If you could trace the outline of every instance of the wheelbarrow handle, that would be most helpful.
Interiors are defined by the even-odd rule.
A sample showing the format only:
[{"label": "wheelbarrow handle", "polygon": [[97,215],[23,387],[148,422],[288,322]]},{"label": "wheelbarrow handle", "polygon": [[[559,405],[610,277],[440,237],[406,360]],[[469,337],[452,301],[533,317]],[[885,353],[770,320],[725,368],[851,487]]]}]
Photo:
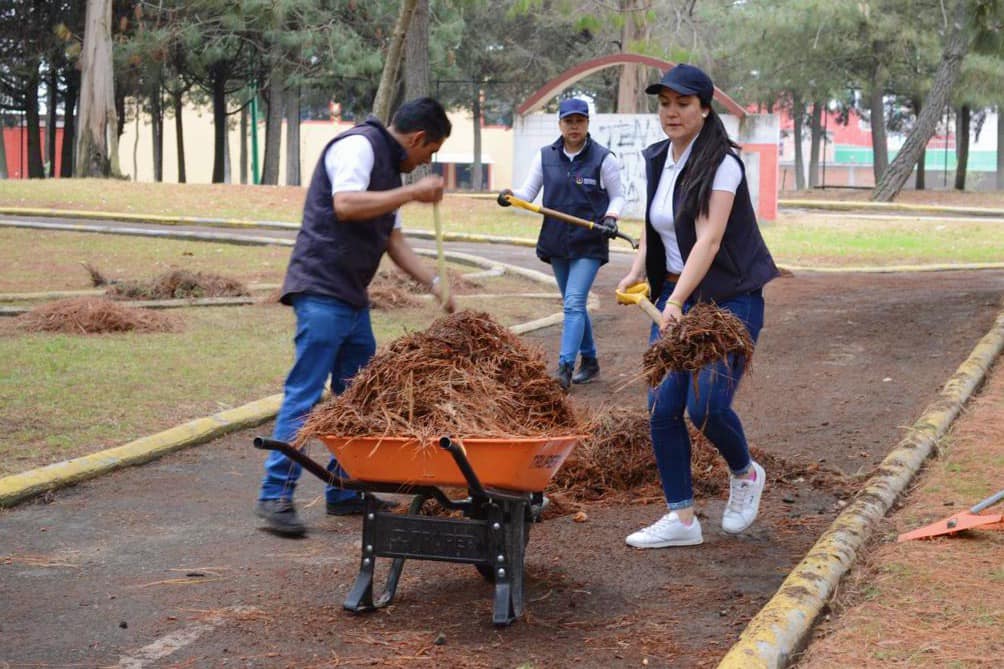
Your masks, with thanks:
[{"label": "wheelbarrow handle", "polygon": [[[594,229],[602,231],[607,230],[606,226],[556,210],[540,206],[509,194],[504,196],[510,204],[530,211],[561,220],[568,223],[592,230]],[[631,245],[633,249],[637,250],[639,246],[639,242],[631,237],[617,230],[615,237],[625,240]]]},{"label": "wheelbarrow handle", "polygon": [[278,451],[329,485],[345,487],[348,482],[329,471],[302,451],[283,441],[258,436],[253,439],[253,447],[264,450]]},{"label": "wheelbarrow handle", "polygon": [[483,486],[466,456],[466,452],[462,445],[453,441],[450,437],[444,436],[439,439],[439,446],[448,451],[452,457],[463,475],[467,481],[469,489],[473,492],[483,496],[486,494]]}]

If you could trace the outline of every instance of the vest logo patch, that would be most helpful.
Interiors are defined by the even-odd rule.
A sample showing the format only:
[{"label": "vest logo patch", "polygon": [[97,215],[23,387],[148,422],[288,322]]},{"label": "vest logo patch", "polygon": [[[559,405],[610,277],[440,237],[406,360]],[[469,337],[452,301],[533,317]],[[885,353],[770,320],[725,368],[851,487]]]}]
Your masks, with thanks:
[{"label": "vest logo patch", "polygon": [[596,186],[598,182],[596,179],[581,176],[577,176],[575,179],[576,185]]}]

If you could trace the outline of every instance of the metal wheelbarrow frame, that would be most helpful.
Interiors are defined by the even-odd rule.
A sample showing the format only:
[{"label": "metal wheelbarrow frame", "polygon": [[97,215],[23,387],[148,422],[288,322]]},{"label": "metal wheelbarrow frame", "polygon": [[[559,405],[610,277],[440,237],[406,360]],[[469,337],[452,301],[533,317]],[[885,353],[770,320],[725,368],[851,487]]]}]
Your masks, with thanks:
[{"label": "metal wheelbarrow frame", "polygon": [[[259,449],[279,451],[327,484],[363,492],[366,505],[363,515],[362,540],[359,573],[342,607],[356,613],[375,610],[392,603],[406,558],[472,564],[484,578],[494,584],[492,620],[496,626],[507,626],[523,614],[525,606],[523,592],[525,551],[531,524],[539,517],[541,493],[504,490],[484,486],[475,472],[462,445],[447,437],[440,438],[437,446],[448,452],[465,481],[470,497],[460,500],[450,499],[438,486],[409,483],[374,482],[340,478],[301,451],[285,442],[257,436],[253,445]],[[378,511],[378,500],[371,494],[376,492],[414,494],[407,514]],[[377,557],[393,558],[383,590],[374,598],[374,571]],[[444,518],[421,515],[422,505],[431,498],[445,509],[462,511],[464,518]]]}]

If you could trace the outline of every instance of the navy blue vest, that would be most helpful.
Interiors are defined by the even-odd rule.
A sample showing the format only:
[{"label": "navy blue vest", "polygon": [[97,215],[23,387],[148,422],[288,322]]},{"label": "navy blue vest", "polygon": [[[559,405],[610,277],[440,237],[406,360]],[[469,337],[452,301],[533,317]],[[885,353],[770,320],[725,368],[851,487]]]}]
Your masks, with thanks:
[{"label": "navy blue vest", "polygon": [[[744,175],[738,188],[720,247],[707,273],[690,297],[696,301],[721,301],[731,297],[755,291],[780,274],[760,233],[749,192],[744,164],[739,160]],[[649,212],[668,154],[670,142],[665,140],[645,148],[643,152],[646,162],[647,190],[646,221],[646,272],[654,296],[660,296],[667,271],[665,249],[661,238],[651,224]],[[688,167],[686,164],[678,178],[674,196],[674,229],[682,257],[686,261],[696,241],[695,213],[683,206],[683,180]]]},{"label": "navy blue vest", "polygon": [[[596,222],[605,214],[609,205],[609,196],[606,190],[600,187],[601,168],[603,161],[611,151],[595,142],[588,136],[581,152],[571,160],[564,154],[562,137],[552,144],[541,149],[543,184],[543,206],[591,221]],[[536,250],[538,257],[548,263],[551,257],[566,258],[595,258],[606,264],[608,259],[609,240],[599,232],[545,216],[538,239]]]},{"label": "navy blue vest", "polygon": [[366,220],[339,222],[334,211],[331,181],[324,166],[324,155],[333,143],[352,135],[363,135],[373,146],[375,160],[368,191],[390,190],[401,186],[400,164],[406,157],[405,150],[372,115],[365,122],[346,131],[329,142],[322,151],[307,191],[301,228],[296,239],[282,289],[281,302],[291,305],[291,296],[298,293],[318,294],[336,298],[356,308],[368,307],[367,288],[376,272],[394,226],[394,211]]}]

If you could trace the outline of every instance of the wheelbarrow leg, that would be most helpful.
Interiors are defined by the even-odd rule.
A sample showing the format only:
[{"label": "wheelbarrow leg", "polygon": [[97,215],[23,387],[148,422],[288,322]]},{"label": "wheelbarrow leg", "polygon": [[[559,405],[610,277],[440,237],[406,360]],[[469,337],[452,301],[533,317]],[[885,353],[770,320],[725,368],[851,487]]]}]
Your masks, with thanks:
[{"label": "wheelbarrow leg", "polygon": [[[351,590],[343,604],[344,609],[356,612],[368,611],[388,605],[393,599],[406,558],[400,557],[393,558],[384,589],[380,596],[374,602],[373,595],[373,587],[376,556],[374,550],[376,528],[379,521],[376,514],[377,504],[376,497],[369,495],[363,522],[362,551],[359,574]],[[408,513],[415,514],[419,513],[427,496],[417,495],[412,500]]]},{"label": "wheelbarrow leg", "polygon": [[[506,502],[492,506],[489,514],[493,551],[495,555],[494,574],[495,585],[493,607],[493,623],[498,626],[507,626],[522,615],[524,610],[523,583],[524,577],[523,570],[526,536],[524,532],[527,511],[525,502]],[[504,521],[508,515],[508,522]]]}]

